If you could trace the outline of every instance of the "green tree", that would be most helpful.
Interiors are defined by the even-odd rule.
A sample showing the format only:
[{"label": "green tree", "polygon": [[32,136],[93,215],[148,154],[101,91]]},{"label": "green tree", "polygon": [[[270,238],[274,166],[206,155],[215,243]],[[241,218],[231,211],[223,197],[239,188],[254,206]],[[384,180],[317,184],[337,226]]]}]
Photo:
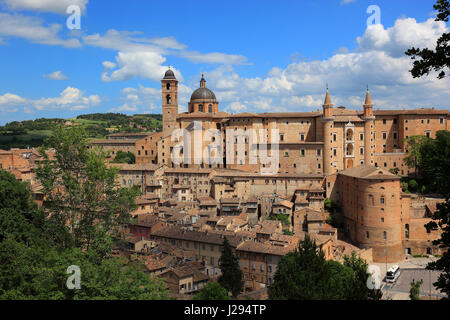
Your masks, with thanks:
[{"label": "green tree", "polygon": [[37,209],[36,205],[32,202],[28,184],[17,180],[13,175],[3,170],[0,170],[0,243],[7,237],[21,241],[28,242],[34,239],[40,232],[38,228],[42,226],[45,218],[42,212]]},{"label": "green tree", "polygon": [[[69,128],[57,126],[40,151],[45,159],[40,162],[36,171],[36,178],[42,183],[43,189],[45,210],[56,231],[65,229],[71,232],[54,233],[61,236],[55,239],[55,243],[65,246],[74,246],[87,249],[93,246],[98,250],[103,250],[106,256],[111,249],[112,245],[111,239],[119,236],[119,228],[131,218],[130,212],[136,208],[135,199],[139,192],[136,188],[120,188],[117,182],[117,176],[118,168],[108,168],[105,164],[105,153],[100,149],[88,150],[85,131],[77,127]],[[48,153],[51,148],[55,155],[51,158]]]},{"label": "green tree", "polygon": [[428,141],[428,138],[425,136],[412,136],[404,140],[408,146],[408,150],[407,154],[404,158],[404,160],[407,166],[415,169],[415,176],[417,176],[417,172],[418,166],[421,161],[421,154],[422,156],[421,149],[422,145]]},{"label": "green tree", "polygon": [[300,242],[298,247],[295,252],[291,252],[281,258],[274,278],[274,282],[269,288],[269,295],[271,299],[280,300],[308,300],[325,299],[329,296],[328,287],[328,281],[331,273],[325,259],[323,251],[317,247],[315,241],[312,241],[307,234],[304,240]]},{"label": "green tree", "polygon": [[370,289],[367,285],[367,281],[370,275],[368,272],[368,266],[366,262],[360,257],[356,256],[355,252],[352,252],[351,256],[344,255],[344,265],[352,269],[354,273],[355,277],[355,281],[351,291],[348,297],[355,300],[365,300],[369,299],[373,300],[377,300],[381,299],[382,293],[380,289]]},{"label": "green tree", "polygon": [[[56,243],[55,239],[70,237],[68,228],[61,224],[54,224],[55,220],[45,216],[43,211],[39,210],[32,201],[30,191],[27,184],[16,180],[11,174],[0,170],[0,299],[143,299],[165,299],[168,293],[162,280],[150,277],[142,271],[142,267],[138,262],[131,263],[126,260],[105,256],[103,248],[93,247],[87,248],[64,246]],[[67,276],[66,271],[70,265],[78,265],[81,270],[81,290],[69,290],[66,286]]]},{"label": "green tree", "polygon": [[222,248],[222,253],[219,262],[220,268],[222,273],[218,280],[219,284],[232,293],[233,297],[237,297],[238,294],[242,291],[243,285],[242,272],[239,266],[239,263],[237,258],[234,254],[227,238],[225,236]]},{"label": "green tree", "polygon": [[121,163],[134,164],[136,163],[136,159],[134,154],[130,152],[124,152],[120,150],[119,150],[116,155],[113,162],[116,163]]},{"label": "green tree", "polygon": [[410,190],[412,192],[416,192],[418,189],[418,184],[416,180],[412,179],[408,182],[408,190]]},{"label": "green tree", "polygon": [[450,194],[450,132],[445,130],[441,130],[436,133],[436,139],[429,139],[424,143],[420,149],[420,160],[418,167],[423,177],[423,182],[430,190],[437,191],[445,196]]},{"label": "green tree", "polygon": [[[413,67],[410,71],[414,78],[418,78],[424,75],[428,75],[431,71],[440,72],[437,77],[440,79],[444,78],[448,69],[450,68],[450,33],[443,33],[437,41],[435,50],[431,50],[427,48],[423,49],[416,48],[414,47],[408,50],[405,54],[409,56],[414,60]],[[437,4],[433,5],[434,9],[438,11],[435,21],[441,21],[448,22],[448,18],[450,13],[450,4],[448,0],[437,0]]]},{"label": "green tree", "polygon": [[230,298],[226,289],[216,282],[209,282],[206,286],[199,291],[194,297],[194,300],[229,300]]},{"label": "green tree", "polygon": [[419,300],[419,298],[420,288],[423,282],[423,280],[418,281],[414,281],[414,278],[413,280],[410,284],[410,292],[409,296],[411,300]]}]

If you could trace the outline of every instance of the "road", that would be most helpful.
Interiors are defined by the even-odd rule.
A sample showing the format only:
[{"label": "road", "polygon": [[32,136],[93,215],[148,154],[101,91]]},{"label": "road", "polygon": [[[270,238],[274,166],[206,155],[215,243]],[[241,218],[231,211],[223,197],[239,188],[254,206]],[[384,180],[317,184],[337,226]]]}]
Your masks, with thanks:
[{"label": "road", "polygon": [[[420,288],[421,299],[426,297],[432,299],[439,299],[445,297],[432,284],[436,282],[440,272],[427,270],[425,268],[429,262],[437,260],[435,257],[425,258],[414,258],[410,257],[402,262],[392,263],[372,263],[380,268],[381,274],[383,279],[382,283],[383,299],[396,300],[409,300],[410,283],[414,280],[416,281],[423,280],[423,283]],[[394,265],[398,265],[401,270],[400,276],[394,284],[387,284],[384,278],[386,274],[386,265],[388,269]]]}]

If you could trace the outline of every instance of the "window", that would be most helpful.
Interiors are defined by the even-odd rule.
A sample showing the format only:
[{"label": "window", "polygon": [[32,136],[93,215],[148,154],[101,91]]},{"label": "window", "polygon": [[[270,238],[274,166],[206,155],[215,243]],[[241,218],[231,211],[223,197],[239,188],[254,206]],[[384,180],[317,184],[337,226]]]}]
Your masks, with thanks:
[{"label": "window", "polygon": [[431,135],[430,131],[427,131],[426,133],[426,137],[429,138],[430,138],[430,133]]},{"label": "window", "polygon": [[383,239],[386,240],[387,238],[387,232],[385,231],[383,231]]},{"label": "window", "polygon": [[305,149],[301,149],[301,156],[304,157],[305,155]]},{"label": "window", "polygon": [[364,148],[362,147],[360,147],[360,155],[363,155],[364,153]]},{"label": "window", "polygon": [[337,140],[337,136],[335,132],[333,135],[333,140],[336,141]]},{"label": "window", "polygon": [[171,96],[168,94],[166,97],[166,102],[167,104],[171,104]]},{"label": "window", "polygon": [[199,106],[199,111],[202,112],[204,111],[203,105],[201,103]]},{"label": "window", "polygon": [[444,119],[442,118],[439,119],[440,123],[440,124],[444,124]]},{"label": "window", "polygon": [[380,203],[383,204],[385,204],[385,199],[383,195],[380,199]]},{"label": "window", "polygon": [[171,90],[170,89],[170,83],[167,83],[166,86],[167,91]]},{"label": "window", "polygon": [[393,134],[393,138],[396,139],[397,139],[398,135],[397,137],[397,132],[394,132]]},{"label": "window", "polygon": [[317,149],[317,156],[320,156],[321,154],[321,150],[319,149]]},{"label": "window", "polygon": [[305,135],[304,134],[300,134],[300,140],[303,141],[305,140]]},{"label": "window", "polygon": [[383,141],[384,140],[388,139],[387,138],[387,132],[382,132]]},{"label": "window", "polygon": [[208,112],[210,113],[214,112],[212,110],[212,106],[211,103],[208,107]]},{"label": "window", "polygon": [[364,134],[362,133],[360,133],[360,141],[363,141],[364,139]]},{"label": "window", "polygon": [[369,231],[366,231],[366,237],[368,240],[370,236],[369,235]]},{"label": "window", "polygon": [[284,141],[284,134],[280,134],[280,141]]}]

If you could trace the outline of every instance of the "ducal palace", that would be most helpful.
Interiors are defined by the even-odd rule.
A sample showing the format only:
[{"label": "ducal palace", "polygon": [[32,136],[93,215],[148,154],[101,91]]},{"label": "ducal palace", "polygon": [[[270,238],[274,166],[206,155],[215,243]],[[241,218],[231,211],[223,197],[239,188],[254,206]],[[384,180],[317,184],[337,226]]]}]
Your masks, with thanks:
[{"label": "ducal palace", "polygon": [[[422,135],[434,138],[439,130],[449,130],[449,110],[423,109],[409,110],[375,110],[368,89],[359,111],[334,106],[327,88],[321,112],[228,113],[220,111],[218,101],[202,76],[199,88],[192,93],[187,112],[178,113],[178,81],[170,68],[161,79],[163,132],[111,133],[106,138],[90,141],[90,147],[102,147],[110,153],[112,159],[119,150],[136,154],[136,164],[108,164],[120,168],[118,180],[122,186],[138,185],[143,193],[137,200],[138,208],[134,215],[138,220],[129,227],[131,246],[140,250],[157,245],[168,255],[191,257],[196,261],[202,261],[208,275],[217,275],[222,237],[227,236],[240,261],[246,287],[257,289],[271,284],[278,259],[289,251],[295,250],[297,244],[306,234],[310,235],[323,250],[327,259],[341,259],[343,255],[355,251],[368,262],[398,262],[410,255],[441,255],[443,249],[433,245],[432,241],[440,236],[438,231],[427,232],[425,226],[441,199],[402,191],[401,178],[415,172],[403,162],[409,146],[404,142],[408,137]],[[19,179],[31,181],[36,201],[42,201],[41,186],[33,180],[34,162],[40,159],[34,150],[12,149],[0,152],[0,166],[14,173]],[[251,162],[254,151],[263,151],[248,132],[256,132],[265,139],[265,151],[269,156],[278,155],[276,166],[270,175],[262,170],[274,163]],[[210,155],[212,141],[221,146],[223,152],[215,155],[221,162],[204,161],[205,154]],[[328,212],[324,205],[327,198],[337,205],[335,212]],[[182,145],[190,139],[191,145],[200,145],[200,150]],[[175,161],[175,153],[193,161]],[[165,277],[176,277],[166,266]],[[281,214],[288,216],[276,221],[270,220]],[[331,226],[330,214],[338,223]],[[158,258],[154,263],[159,266],[164,261]],[[211,130],[219,134],[210,136]]]}]

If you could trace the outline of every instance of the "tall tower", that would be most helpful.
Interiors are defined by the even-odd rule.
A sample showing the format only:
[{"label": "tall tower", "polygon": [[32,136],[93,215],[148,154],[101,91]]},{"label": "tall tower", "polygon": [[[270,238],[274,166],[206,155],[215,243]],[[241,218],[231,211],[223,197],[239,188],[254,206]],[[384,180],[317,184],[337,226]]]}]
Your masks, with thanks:
[{"label": "tall tower", "polygon": [[162,88],[162,100],[163,136],[170,135],[177,127],[177,123],[176,118],[178,114],[178,81],[175,76],[173,71],[169,68],[165,74],[163,79],[161,80]]},{"label": "tall tower", "polygon": [[337,161],[337,159],[333,159],[333,155],[332,151],[333,147],[333,138],[332,133],[334,125],[333,106],[331,100],[330,95],[327,88],[325,100],[323,106],[323,119],[322,117],[323,125],[323,135],[324,143],[323,162],[324,174],[327,175],[331,174],[335,172],[335,169],[332,163]]},{"label": "tall tower", "polygon": [[368,87],[367,89],[366,96],[364,106],[363,104],[364,109],[364,113],[362,119],[365,121],[364,126],[364,165],[373,165],[373,157],[374,153],[373,144],[373,134],[375,121],[375,117],[373,113],[373,105],[371,99],[370,93]]}]

